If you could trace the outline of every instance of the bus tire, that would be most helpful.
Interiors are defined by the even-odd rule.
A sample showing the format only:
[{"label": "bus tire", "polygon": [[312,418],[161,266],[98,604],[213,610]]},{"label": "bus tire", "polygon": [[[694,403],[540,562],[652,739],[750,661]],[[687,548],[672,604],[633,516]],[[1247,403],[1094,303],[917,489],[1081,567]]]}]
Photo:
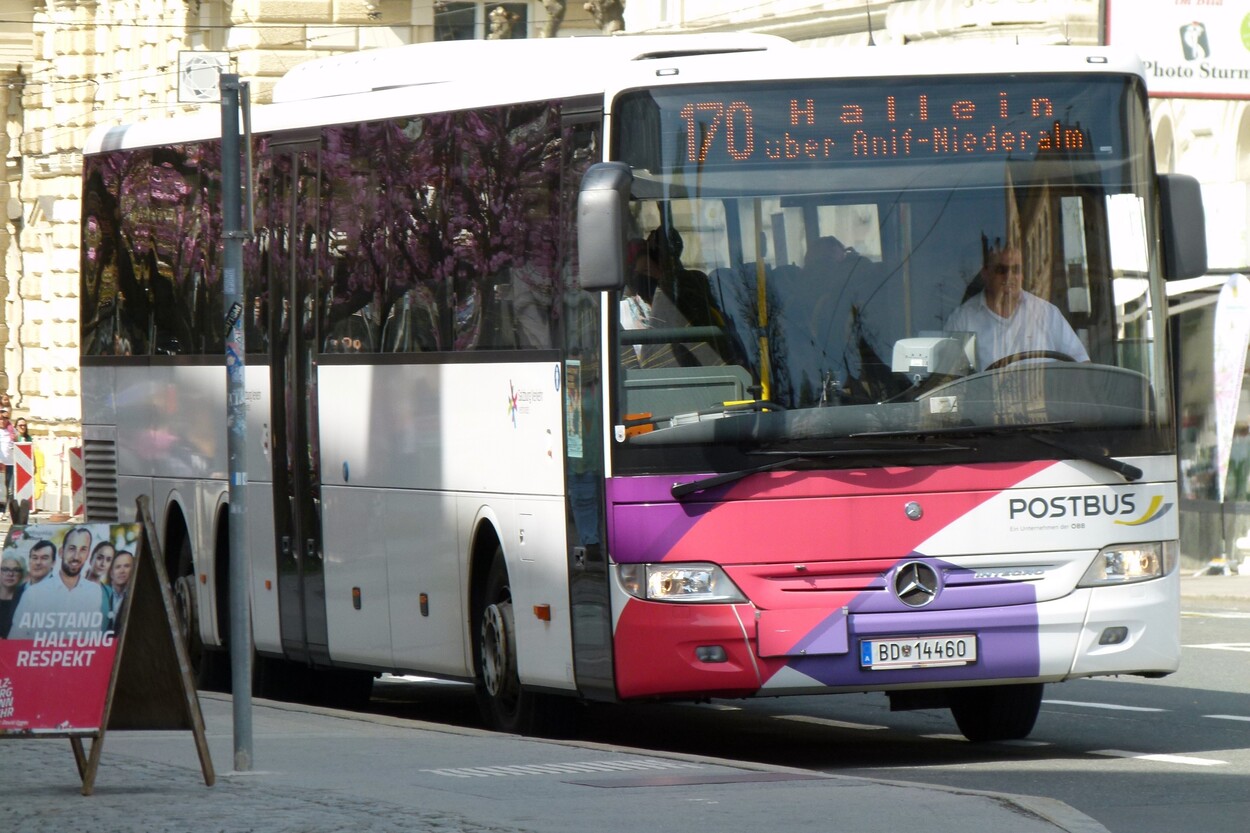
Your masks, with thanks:
[{"label": "bus tire", "polygon": [[475,607],[473,629],[474,637],[475,693],[483,719],[490,728],[507,733],[527,735],[564,735],[570,731],[573,702],[564,698],[527,691],[522,687],[519,677],[513,607],[508,573],[501,548],[496,545],[479,604]]},{"label": "bus tire", "polygon": [[1044,685],[1039,683],[957,689],[951,693],[951,712],[962,734],[971,742],[987,742],[1023,739],[1031,733],[1039,713]]},{"label": "bus tire", "polygon": [[230,691],[230,668],[228,650],[212,650],[204,644],[199,625],[197,586],[190,541],[185,536],[180,544],[175,577],[171,578],[172,593],[179,616],[179,627],[198,688],[215,691]]}]

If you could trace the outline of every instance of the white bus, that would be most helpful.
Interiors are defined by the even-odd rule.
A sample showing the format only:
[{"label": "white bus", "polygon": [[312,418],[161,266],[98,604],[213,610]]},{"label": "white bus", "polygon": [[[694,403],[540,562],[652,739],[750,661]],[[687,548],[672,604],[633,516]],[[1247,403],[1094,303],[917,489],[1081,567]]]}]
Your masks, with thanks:
[{"label": "white bus", "polygon": [[[980,50],[975,56],[932,49],[803,50],[768,36],[722,35],[431,44],[324,59],[295,68],[254,115],[256,237],[246,245],[247,559],[259,691],[281,697],[306,684],[344,698],[364,694],[376,672],[414,673],[474,682],[490,726],[529,733],[561,729],[576,702],[883,691],[894,708],[948,707],[969,739],[1021,738],[1032,730],[1044,684],[1100,674],[1170,674],[1179,664],[1175,431],[1163,281],[1205,269],[1201,204],[1193,179],[1155,174],[1141,64],[1111,51],[1070,48]],[[227,640],[227,488],[219,114],[211,107],[202,117],[97,130],[85,151],[82,231],[82,373],[88,520],[113,519],[149,495],[202,676],[218,683]]]}]

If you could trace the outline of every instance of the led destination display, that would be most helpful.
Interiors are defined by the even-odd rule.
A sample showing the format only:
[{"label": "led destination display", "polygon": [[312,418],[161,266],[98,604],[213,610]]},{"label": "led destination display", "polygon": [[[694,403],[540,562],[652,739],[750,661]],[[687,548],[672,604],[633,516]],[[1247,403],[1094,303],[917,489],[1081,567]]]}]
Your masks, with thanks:
[{"label": "led destination display", "polygon": [[763,84],[728,90],[724,87],[663,89],[629,95],[621,104],[627,112],[650,111],[637,124],[660,125],[660,135],[639,144],[637,134],[628,145],[660,151],[663,160],[629,160],[636,165],[654,170],[789,164],[856,164],[910,160],[1031,159],[1050,155],[1105,160],[1118,159],[1123,146],[1123,98],[1133,88],[1111,75],[1104,80],[1074,82],[1061,78],[1027,81],[963,79],[922,80],[906,83],[843,83]]}]

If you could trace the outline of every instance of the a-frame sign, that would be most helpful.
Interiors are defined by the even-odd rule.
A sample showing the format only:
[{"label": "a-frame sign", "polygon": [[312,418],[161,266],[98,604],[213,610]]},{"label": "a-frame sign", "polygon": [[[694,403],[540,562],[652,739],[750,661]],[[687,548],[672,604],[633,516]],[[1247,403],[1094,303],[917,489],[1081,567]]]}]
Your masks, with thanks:
[{"label": "a-frame sign", "polygon": [[[69,737],[86,796],[92,793],[107,729],[192,731],[206,785],[216,782],[193,676],[147,500],[139,498],[137,523],[35,524],[12,527],[0,552],[4,573],[0,581],[0,737]],[[92,739],[89,752],[82,740]]]}]

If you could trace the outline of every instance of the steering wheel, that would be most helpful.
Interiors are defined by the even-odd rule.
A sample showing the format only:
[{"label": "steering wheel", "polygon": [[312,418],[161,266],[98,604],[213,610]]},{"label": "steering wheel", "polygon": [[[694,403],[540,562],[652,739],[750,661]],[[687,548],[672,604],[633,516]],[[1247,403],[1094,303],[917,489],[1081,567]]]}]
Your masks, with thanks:
[{"label": "steering wheel", "polygon": [[1051,350],[1027,350],[1010,354],[1000,358],[985,367],[985,371],[997,369],[1021,361],[1047,359],[1070,362],[1077,362],[1075,358],[1065,353]]}]

